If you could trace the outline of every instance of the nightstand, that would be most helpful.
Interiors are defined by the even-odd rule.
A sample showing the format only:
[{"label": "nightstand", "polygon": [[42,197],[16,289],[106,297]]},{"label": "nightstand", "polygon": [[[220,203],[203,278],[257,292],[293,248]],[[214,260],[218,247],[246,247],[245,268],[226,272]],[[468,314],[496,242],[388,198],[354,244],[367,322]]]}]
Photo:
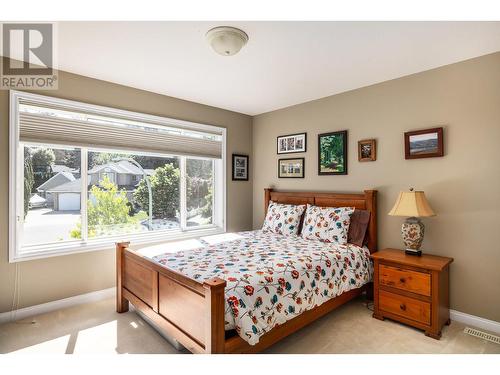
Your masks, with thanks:
[{"label": "nightstand", "polygon": [[371,257],[374,261],[374,310],[373,317],[382,320],[387,318],[407,324],[425,331],[426,335],[440,340],[442,327],[450,324],[449,313],[449,265],[453,260],[452,258],[429,255],[416,256],[406,255],[404,251],[395,249],[384,249],[372,254]]}]

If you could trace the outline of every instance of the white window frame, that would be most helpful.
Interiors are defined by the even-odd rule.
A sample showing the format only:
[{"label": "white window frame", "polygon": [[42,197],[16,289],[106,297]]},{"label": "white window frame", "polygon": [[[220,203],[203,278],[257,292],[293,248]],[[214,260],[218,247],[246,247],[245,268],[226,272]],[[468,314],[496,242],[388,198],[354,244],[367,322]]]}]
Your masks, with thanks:
[{"label": "white window frame", "polygon": [[[115,242],[130,241],[133,245],[173,241],[181,239],[194,238],[226,232],[226,189],[227,185],[226,140],[226,128],[219,127],[118,109],[12,90],[10,90],[10,103],[9,124],[10,128],[9,147],[9,263],[99,250],[115,249]],[[161,123],[167,126],[176,126],[201,131],[216,131],[222,134],[222,160],[214,162],[213,224],[200,227],[187,227],[185,215],[186,199],[186,190],[185,173],[181,175],[180,205],[181,225],[180,230],[165,230],[142,233],[113,236],[95,239],[85,238],[87,231],[86,219],[87,174],[82,172],[87,171],[87,151],[102,151],[127,152],[123,150],[80,147],[82,168],[81,169],[82,188],[81,195],[82,233],[82,241],[67,242],[28,246],[22,249],[19,245],[19,225],[22,221],[20,212],[24,197],[24,182],[23,169],[24,153],[19,140],[19,99],[32,99],[49,104],[63,104],[71,107],[75,110],[88,110],[97,111],[103,115],[129,118],[138,121]],[[191,158],[207,159],[202,157],[177,155],[173,154],[155,154],[144,152],[151,156],[178,156],[180,161],[180,168],[185,170],[185,158]],[[56,148],[62,146],[46,144],[41,139],[40,144]]]}]

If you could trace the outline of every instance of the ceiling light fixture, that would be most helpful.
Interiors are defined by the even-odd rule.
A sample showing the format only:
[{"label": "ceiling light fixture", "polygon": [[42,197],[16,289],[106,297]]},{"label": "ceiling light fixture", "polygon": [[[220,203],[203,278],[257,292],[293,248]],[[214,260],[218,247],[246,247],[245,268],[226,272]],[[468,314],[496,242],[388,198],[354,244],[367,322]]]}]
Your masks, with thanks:
[{"label": "ceiling light fixture", "polygon": [[239,52],[244,45],[248,42],[248,35],[243,31],[239,29],[233,27],[223,26],[213,28],[207,32],[206,37],[208,42],[214,51],[221,55],[226,56],[230,56],[234,55]]}]

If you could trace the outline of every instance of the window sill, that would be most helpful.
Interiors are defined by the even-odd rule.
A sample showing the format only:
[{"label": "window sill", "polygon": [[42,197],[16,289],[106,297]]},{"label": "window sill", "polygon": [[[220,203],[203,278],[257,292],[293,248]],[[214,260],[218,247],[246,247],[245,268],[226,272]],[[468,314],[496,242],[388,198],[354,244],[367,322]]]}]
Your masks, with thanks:
[{"label": "window sill", "polygon": [[175,241],[185,239],[189,239],[225,233],[222,228],[215,226],[211,226],[197,229],[191,229],[184,231],[166,231],[153,234],[140,234],[109,237],[102,239],[93,240],[86,243],[79,242],[71,243],[43,245],[44,246],[32,246],[25,248],[17,254],[12,254],[9,258],[9,263],[13,263],[38,259],[96,251],[115,249],[115,243],[131,241],[131,245],[143,245]]}]

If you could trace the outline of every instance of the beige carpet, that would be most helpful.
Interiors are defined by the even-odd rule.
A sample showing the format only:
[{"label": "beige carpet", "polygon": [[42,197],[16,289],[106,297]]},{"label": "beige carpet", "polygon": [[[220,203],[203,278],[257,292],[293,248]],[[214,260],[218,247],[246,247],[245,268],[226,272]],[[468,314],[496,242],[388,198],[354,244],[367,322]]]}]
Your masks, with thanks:
[{"label": "beige carpet", "polygon": [[[33,325],[30,320],[0,325],[0,353],[116,353],[179,353],[153,329],[133,312],[118,315],[114,310],[114,299],[82,305],[37,316]],[[388,320],[383,322],[372,318],[362,299],[357,299],[343,306],[267,350],[266,353],[500,353],[500,345],[476,338],[463,333],[464,325],[454,322],[444,329],[442,339],[438,341],[427,337],[420,331]]]}]

